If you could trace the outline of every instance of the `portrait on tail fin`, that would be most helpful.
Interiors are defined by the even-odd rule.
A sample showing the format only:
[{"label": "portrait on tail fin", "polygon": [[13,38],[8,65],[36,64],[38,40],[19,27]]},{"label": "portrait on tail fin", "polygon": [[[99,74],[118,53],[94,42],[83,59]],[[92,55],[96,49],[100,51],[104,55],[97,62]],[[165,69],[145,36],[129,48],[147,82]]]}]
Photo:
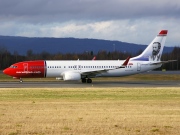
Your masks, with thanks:
[{"label": "portrait on tail fin", "polygon": [[149,56],[149,61],[160,61],[161,55],[159,54],[161,47],[161,43],[157,42],[154,42],[152,46],[152,54],[153,55]]}]

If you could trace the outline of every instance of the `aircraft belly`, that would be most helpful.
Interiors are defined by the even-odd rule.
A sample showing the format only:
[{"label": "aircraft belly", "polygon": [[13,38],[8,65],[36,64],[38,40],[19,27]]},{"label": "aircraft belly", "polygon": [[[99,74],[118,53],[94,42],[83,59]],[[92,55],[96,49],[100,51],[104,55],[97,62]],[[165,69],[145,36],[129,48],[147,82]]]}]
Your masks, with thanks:
[{"label": "aircraft belly", "polygon": [[58,69],[47,69],[46,77],[60,77],[60,73]]}]

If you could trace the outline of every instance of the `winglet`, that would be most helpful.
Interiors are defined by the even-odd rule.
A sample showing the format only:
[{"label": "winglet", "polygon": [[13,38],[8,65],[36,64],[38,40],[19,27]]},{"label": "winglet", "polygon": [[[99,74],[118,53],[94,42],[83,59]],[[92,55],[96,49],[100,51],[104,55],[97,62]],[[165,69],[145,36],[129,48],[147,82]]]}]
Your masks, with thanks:
[{"label": "winglet", "polygon": [[130,57],[128,57],[122,65],[123,66],[118,67],[121,68],[125,68],[127,65],[130,59]]}]

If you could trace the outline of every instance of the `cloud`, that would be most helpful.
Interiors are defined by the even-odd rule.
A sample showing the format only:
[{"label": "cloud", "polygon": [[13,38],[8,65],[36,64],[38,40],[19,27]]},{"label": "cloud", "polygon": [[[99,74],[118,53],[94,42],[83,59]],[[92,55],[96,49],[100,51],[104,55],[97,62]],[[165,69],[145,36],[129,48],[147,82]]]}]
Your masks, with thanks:
[{"label": "cloud", "polygon": [[150,0],[128,0],[124,1],[114,0],[108,1],[110,0],[52,0],[30,0],[32,1],[24,0],[12,0],[14,1],[0,0],[0,14],[1,20],[9,20],[13,19],[17,21],[24,21],[38,23],[60,22],[72,20],[101,20],[99,21],[108,20],[116,20],[123,19],[149,17],[155,16],[159,16],[180,17],[180,1],[176,0],[173,1],[169,0],[160,0],[153,2]]},{"label": "cloud", "polygon": [[140,44],[149,44],[151,41],[161,29],[168,29],[169,31],[167,40],[166,45],[171,46],[180,45],[179,37],[180,21],[180,1],[176,0],[160,0],[153,2],[150,0],[110,0],[55,0],[16,0],[10,1],[4,0],[0,0],[0,35],[24,36],[31,37],[64,37],[87,38],[91,38],[111,40],[116,40]]},{"label": "cloud", "polygon": [[180,21],[168,20],[164,20],[164,24],[161,20],[158,20],[155,18],[150,19],[156,21],[151,21],[147,20],[139,19],[133,21],[128,19],[126,20],[105,21],[97,22],[72,21],[71,21],[63,23],[59,23],[43,24],[45,25],[39,24],[31,24],[23,23],[25,24],[11,23],[9,24],[5,23],[0,26],[1,32],[0,30],[0,34],[5,33],[7,34],[5,35],[11,35],[13,32],[13,35],[17,36],[38,37],[64,37],[87,38],[94,38],[98,39],[115,40],[126,42],[141,44],[149,44],[152,40],[158,33],[159,31],[163,29],[167,29],[169,30],[167,43],[165,44],[168,46],[177,46],[179,43],[179,32],[180,26],[178,25]]}]

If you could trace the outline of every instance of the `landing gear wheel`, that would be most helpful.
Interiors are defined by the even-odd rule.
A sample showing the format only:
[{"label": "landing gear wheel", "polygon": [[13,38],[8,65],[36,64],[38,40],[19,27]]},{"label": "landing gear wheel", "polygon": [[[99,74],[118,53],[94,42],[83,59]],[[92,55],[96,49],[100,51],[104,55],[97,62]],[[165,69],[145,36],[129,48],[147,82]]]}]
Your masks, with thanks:
[{"label": "landing gear wheel", "polygon": [[92,81],[89,77],[87,80],[87,83],[92,83]]},{"label": "landing gear wheel", "polygon": [[86,83],[87,82],[86,78],[82,78],[82,83]]},{"label": "landing gear wheel", "polygon": [[19,81],[21,84],[23,81],[21,77]]}]

